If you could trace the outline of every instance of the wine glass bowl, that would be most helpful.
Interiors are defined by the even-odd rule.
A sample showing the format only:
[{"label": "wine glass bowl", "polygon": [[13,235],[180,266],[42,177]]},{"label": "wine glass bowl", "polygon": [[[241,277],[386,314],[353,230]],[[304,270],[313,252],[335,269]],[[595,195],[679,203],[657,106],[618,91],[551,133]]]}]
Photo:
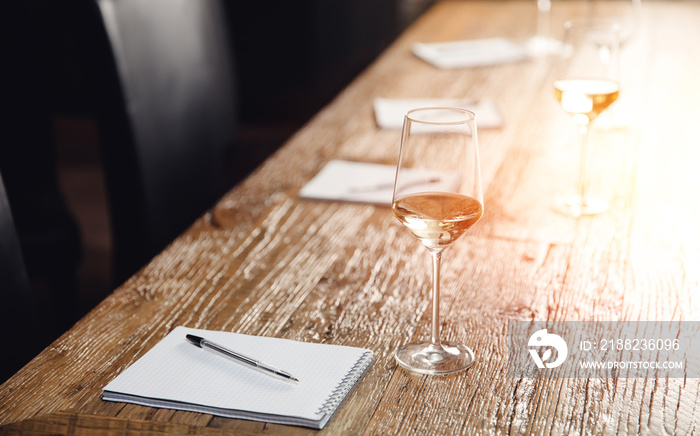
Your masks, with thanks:
[{"label": "wine glass bowl", "polygon": [[619,83],[610,80],[600,79],[559,79],[554,82],[555,96],[559,102],[563,110],[570,114],[574,123],[578,125],[588,125],[619,97]]},{"label": "wine glass bowl", "polygon": [[588,159],[588,135],[591,123],[602,113],[616,101],[620,94],[619,73],[619,26],[612,21],[584,19],[568,21],[565,25],[564,46],[557,61],[553,85],[555,97],[564,111],[568,113],[579,131],[581,143],[579,177],[577,191],[574,195],[562,195],[555,199],[554,208],[564,214],[577,217],[605,212],[608,208],[608,202],[604,199],[592,196],[588,191],[587,163]]},{"label": "wine glass bowl", "polygon": [[479,163],[476,125],[473,113],[464,109],[452,108],[420,108],[408,112],[405,116],[393,195],[392,210],[395,216],[431,253],[433,269],[431,338],[405,345],[396,351],[395,358],[401,366],[414,372],[436,375],[453,373],[467,369],[474,361],[474,352],[464,344],[440,340],[440,265],[442,253],[480,219],[483,213],[483,199]]},{"label": "wine glass bowl", "polygon": [[480,202],[475,199],[459,194],[435,192],[428,192],[407,195],[396,200],[393,205],[393,213],[403,225],[431,251],[442,251],[459,238],[481,217],[483,208]]}]

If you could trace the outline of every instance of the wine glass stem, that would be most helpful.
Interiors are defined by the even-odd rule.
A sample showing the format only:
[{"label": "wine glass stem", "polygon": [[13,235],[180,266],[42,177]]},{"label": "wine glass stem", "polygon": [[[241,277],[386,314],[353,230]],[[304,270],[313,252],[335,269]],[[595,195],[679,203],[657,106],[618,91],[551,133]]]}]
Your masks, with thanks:
[{"label": "wine glass stem", "polygon": [[431,339],[432,345],[440,345],[440,317],[439,313],[440,307],[440,283],[441,251],[431,251],[433,269],[432,300],[432,318]]},{"label": "wine glass stem", "polygon": [[588,148],[588,133],[589,129],[587,124],[581,124],[579,128],[581,140],[579,179],[579,186],[578,186],[581,204],[581,208],[586,206],[586,181],[587,179],[586,168]]},{"label": "wine glass stem", "polygon": [[550,14],[551,4],[551,0],[537,0],[538,13],[537,18],[537,27],[536,34],[540,37],[545,38],[549,37]]}]

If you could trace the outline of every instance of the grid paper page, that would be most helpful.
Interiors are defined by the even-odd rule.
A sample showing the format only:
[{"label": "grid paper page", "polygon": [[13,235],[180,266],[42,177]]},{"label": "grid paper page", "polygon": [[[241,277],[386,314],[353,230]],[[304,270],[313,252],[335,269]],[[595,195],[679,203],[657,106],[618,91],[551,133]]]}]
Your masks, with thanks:
[{"label": "grid paper page", "polygon": [[[141,358],[107,385],[103,390],[133,396],[174,401],[212,407],[310,419],[320,419],[324,414],[317,413],[343,379],[368,350],[351,347],[298,342],[283,339],[251,336],[232,333],[177,327]],[[193,345],[186,340],[185,334],[198,335],[255,359],[288,372],[300,379],[299,384],[292,384],[269,376]]]}]

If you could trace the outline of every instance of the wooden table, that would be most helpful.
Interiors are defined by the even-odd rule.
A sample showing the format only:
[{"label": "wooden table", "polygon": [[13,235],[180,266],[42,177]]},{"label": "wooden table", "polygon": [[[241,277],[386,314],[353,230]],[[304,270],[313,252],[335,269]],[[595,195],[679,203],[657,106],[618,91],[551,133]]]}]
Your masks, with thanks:
[{"label": "wooden table", "polygon": [[[572,219],[551,210],[551,197],[573,184],[577,159],[577,131],[552,98],[551,58],[475,69],[439,70],[411,55],[411,43],[503,36],[522,42],[535,32],[535,3],[528,1],[470,1],[441,3],[426,13],[325,109],[288,141],[286,145],[150,263],[0,388],[0,432],[102,434],[148,431],[154,434],[249,434],[253,433],[312,434],[314,430],[101,401],[100,389],[178,325],[371,348],[379,358],[357,389],[322,432],[352,434],[504,433],[527,434],[694,433],[700,428],[700,379],[551,379],[515,378],[507,376],[507,322],[513,320],[700,320],[700,143],[697,126],[700,119],[700,2],[644,1],[642,30],[623,52],[623,103],[634,117],[628,128],[594,130],[591,136],[597,158],[593,188],[608,195],[612,209],[600,216]],[[332,158],[395,164],[400,133],[376,128],[371,101],[377,97],[449,97],[494,98],[506,119],[503,128],[479,130],[485,200],[485,217],[443,257],[443,337],[460,339],[476,349],[477,361],[469,371],[450,377],[417,376],[398,368],[391,354],[400,344],[429,334],[429,256],[384,207],[300,200],[296,192]],[[584,10],[585,2],[554,2],[552,26]]]}]

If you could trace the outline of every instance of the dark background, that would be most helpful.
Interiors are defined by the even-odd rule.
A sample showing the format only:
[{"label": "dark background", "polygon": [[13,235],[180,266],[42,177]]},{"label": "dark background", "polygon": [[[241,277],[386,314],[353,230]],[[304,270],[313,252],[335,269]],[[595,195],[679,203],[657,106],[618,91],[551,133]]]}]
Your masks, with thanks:
[{"label": "dark background", "polygon": [[[77,245],[64,244],[39,252],[42,262],[52,265],[51,256],[57,259],[76,258],[77,280],[74,284],[79,301],[71,307],[58,307],[47,293],[51,292],[45,278],[32,267],[33,260],[24,253],[31,285],[46,313],[56,317],[48,339],[55,338],[120,284],[114,282],[111,269],[112,244],[103,169],[100,159],[100,143],[91,100],[91,63],[86,48],[94,43],[85,11],[86,0],[23,0],[0,5],[0,55],[3,60],[3,75],[0,99],[4,114],[0,119],[0,168],[20,237],[26,237],[28,228],[67,228],[77,235]],[[432,0],[306,0],[284,1],[260,0],[228,0],[224,2],[234,68],[236,113],[235,161],[228,162],[227,187],[232,187],[244,178],[326,104],[387,47],[395,37],[429,6]],[[36,207],[56,209],[64,219],[46,221]],[[38,201],[48,185],[58,200]],[[56,262],[58,274],[65,268]]]}]

